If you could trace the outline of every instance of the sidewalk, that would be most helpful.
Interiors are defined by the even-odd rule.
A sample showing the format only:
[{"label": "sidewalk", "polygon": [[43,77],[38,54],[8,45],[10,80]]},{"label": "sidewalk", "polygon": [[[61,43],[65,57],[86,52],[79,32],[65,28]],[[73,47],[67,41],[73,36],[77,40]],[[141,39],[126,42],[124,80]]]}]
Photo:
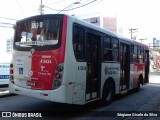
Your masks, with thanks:
[{"label": "sidewalk", "polygon": [[149,83],[160,83],[160,72],[150,72],[149,77]]}]

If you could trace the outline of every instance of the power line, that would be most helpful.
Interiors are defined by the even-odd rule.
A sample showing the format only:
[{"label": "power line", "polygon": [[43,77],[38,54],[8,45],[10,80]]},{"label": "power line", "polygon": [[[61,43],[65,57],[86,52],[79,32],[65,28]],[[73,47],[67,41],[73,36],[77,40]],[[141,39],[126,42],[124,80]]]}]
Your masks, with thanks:
[{"label": "power line", "polygon": [[48,2],[48,0],[45,0],[47,1],[43,4],[47,4]]},{"label": "power line", "polygon": [[11,25],[15,25],[11,23],[0,22],[0,24]]},{"label": "power line", "polygon": [[64,2],[64,0],[60,0],[60,1],[49,3],[49,5],[52,5],[55,4],[53,5],[58,4]]},{"label": "power line", "polygon": [[15,19],[3,17],[0,17],[0,18],[4,19],[13,20],[17,20]]},{"label": "power line", "polygon": [[61,9],[63,10],[54,9],[49,7],[45,5],[43,6],[45,7],[55,11],[63,11],[61,10],[66,11],[68,11],[77,9],[85,6],[97,1],[98,0],[94,0],[90,2],[80,6],[73,8],[65,10]]},{"label": "power line", "polygon": [[9,26],[0,26],[0,27],[5,28],[14,28],[14,25],[13,27]]},{"label": "power line", "polygon": [[73,5],[81,3],[79,2],[75,2],[71,4],[64,8],[60,11],[59,10],[58,14],[63,11],[72,6]]},{"label": "power line", "polygon": [[90,2],[80,6],[66,10],[67,11],[77,9],[85,6],[93,3],[97,1],[98,0],[94,0]]},{"label": "power line", "polygon": [[19,0],[16,0],[17,3],[23,14],[24,14],[24,12],[21,6],[18,1]]},{"label": "power line", "polygon": [[[3,28],[14,28],[15,24],[3,22],[0,22],[0,27]],[[2,24],[2,25],[1,26],[1,24]]]}]

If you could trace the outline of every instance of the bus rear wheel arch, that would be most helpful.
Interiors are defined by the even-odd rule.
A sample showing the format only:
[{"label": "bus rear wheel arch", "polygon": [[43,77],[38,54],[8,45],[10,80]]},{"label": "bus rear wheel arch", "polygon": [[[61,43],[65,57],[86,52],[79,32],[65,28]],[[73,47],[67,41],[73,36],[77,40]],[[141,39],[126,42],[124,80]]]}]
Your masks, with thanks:
[{"label": "bus rear wheel arch", "polygon": [[112,79],[108,79],[108,81],[107,79],[103,87],[102,96],[102,104],[107,105],[111,103],[115,94],[115,85],[113,80]]}]

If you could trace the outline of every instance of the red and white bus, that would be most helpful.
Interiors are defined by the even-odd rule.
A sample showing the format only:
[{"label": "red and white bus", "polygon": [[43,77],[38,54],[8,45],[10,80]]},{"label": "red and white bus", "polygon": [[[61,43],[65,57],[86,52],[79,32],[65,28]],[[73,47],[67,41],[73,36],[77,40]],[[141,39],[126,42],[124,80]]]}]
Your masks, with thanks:
[{"label": "red and white bus", "polygon": [[103,29],[72,16],[61,14],[54,14],[50,15],[42,15],[30,17],[16,22],[16,24],[13,48],[13,55],[12,62],[10,65],[10,79],[9,92],[29,96],[56,102],[72,104],[83,104],[100,99],[105,103],[110,103],[115,95],[125,93],[133,89],[137,90],[140,88],[140,84],[148,83],[149,65],[149,51],[148,46],[126,38],[124,38],[108,30]]}]

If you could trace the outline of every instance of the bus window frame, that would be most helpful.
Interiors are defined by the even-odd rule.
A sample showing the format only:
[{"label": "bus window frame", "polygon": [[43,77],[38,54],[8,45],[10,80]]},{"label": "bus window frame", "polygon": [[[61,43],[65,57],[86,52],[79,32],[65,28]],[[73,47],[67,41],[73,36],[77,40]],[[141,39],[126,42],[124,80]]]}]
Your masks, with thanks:
[{"label": "bus window frame", "polygon": [[[13,49],[17,50],[18,51],[29,51],[34,48],[36,51],[47,51],[57,49],[61,47],[62,37],[63,32],[62,34],[63,30],[64,32],[64,15],[45,15],[43,16],[35,16],[24,19],[16,22],[16,25],[14,34]],[[34,20],[38,20],[49,19],[51,20],[55,18],[56,19],[58,18],[60,21],[60,29],[59,34],[60,32],[58,39],[59,37],[58,43],[55,45],[51,45],[39,46],[29,47],[25,47],[17,46],[16,43],[17,42],[16,37],[17,39],[16,33],[16,29],[18,24],[22,24],[22,23],[24,24],[26,22],[30,21],[30,22]]]},{"label": "bus window frame", "polygon": [[[103,40],[103,46],[102,44],[103,51],[102,55],[103,53],[103,61],[106,62],[119,62],[119,44],[120,42],[118,38],[107,35],[105,35]],[[109,38],[110,39],[109,48],[105,48],[105,47],[104,44],[105,46],[105,41],[106,39],[105,38]],[[113,39],[117,41],[118,43],[117,44],[117,48],[115,49],[112,48],[113,44],[111,43],[113,43]],[[110,53],[110,56],[108,58],[110,59],[106,60],[105,58],[105,51],[110,51],[109,55]],[[114,55],[115,51],[117,53],[118,52],[117,56],[117,60],[114,59]],[[110,60],[111,55],[112,57]]]},{"label": "bus window frame", "polygon": [[[72,38],[72,42],[74,55],[77,61],[80,62],[86,62],[86,31],[84,27],[83,26],[76,23],[73,23],[73,30],[72,34],[73,32]],[[85,42],[80,44],[84,44],[83,49],[83,58],[81,58],[79,59],[76,54],[75,48],[74,47],[76,43],[74,40],[78,38],[75,38],[75,31],[76,27],[78,27],[84,30],[83,33],[84,31],[84,41],[82,42]]]}]

